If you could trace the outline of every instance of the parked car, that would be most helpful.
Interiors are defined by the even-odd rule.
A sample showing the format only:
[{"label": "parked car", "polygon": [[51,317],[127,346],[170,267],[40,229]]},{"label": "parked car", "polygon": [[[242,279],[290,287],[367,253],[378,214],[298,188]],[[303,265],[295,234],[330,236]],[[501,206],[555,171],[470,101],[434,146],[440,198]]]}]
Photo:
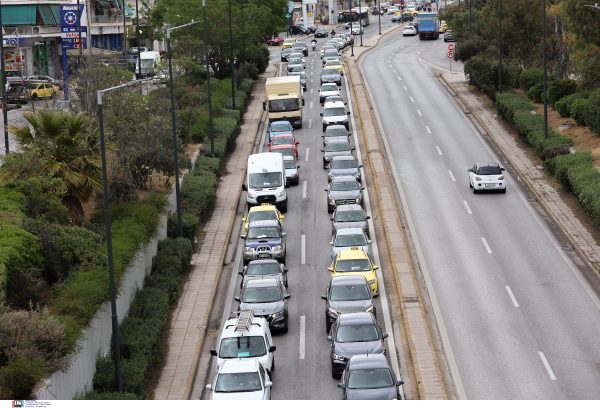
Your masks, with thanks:
[{"label": "parked car", "polygon": [[49,83],[31,83],[26,85],[25,89],[29,98],[34,100],[41,98],[53,98],[59,95],[59,88],[56,86]]},{"label": "parked car", "polygon": [[327,29],[323,28],[317,28],[315,32],[314,33],[315,38],[327,37],[329,36],[329,32]]},{"label": "parked car", "polygon": [[281,45],[284,41],[284,38],[282,37],[274,37],[268,40],[267,41],[267,45],[272,46],[277,46]]},{"label": "parked car", "polygon": [[170,78],[168,70],[161,70],[153,76],[152,81],[153,85],[161,84],[165,84],[169,82],[169,78]]},{"label": "parked car", "polygon": [[27,83],[32,83],[43,82],[50,83],[56,86],[61,90],[64,86],[64,82],[63,80],[55,79],[49,76],[41,75],[30,75],[32,76],[27,76],[26,79]]},{"label": "parked car", "polygon": [[329,333],[331,326],[339,314],[344,313],[369,312],[376,315],[376,309],[372,299],[380,295],[372,292],[371,288],[364,276],[348,275],[350,276],[339,276],[332,279],[328,285],[326,291],[326,295],[322,295],[321,298],[326,301],[325,311],[326,323],[326,332]]},{"label": "parked car", "polygon": [[368,353],[370,354],[358,354],[349,358],[342,376],[342,382],[337,386],[343,390],[342,400],[401,400],[402,397],[397,388],[405,383],[397,380],[385,355]]},{"label": "parked car", "polygon": [[295,25],[290,28],[290,33],[293,35],[303,35],[310,34],[310,30],[305,28],[301,25]]}]

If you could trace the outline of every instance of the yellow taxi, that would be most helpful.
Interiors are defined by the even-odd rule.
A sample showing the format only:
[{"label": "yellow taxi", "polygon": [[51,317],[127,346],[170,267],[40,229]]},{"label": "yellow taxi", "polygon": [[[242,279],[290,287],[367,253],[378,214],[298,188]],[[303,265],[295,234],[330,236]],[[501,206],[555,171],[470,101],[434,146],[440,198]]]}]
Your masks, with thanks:
[{"label": "yellow taxi", "polygon": [[292,38],[287,38],[282,44],[282,49],[291,48],[292,46],[296,41],[296,39]]},{"label": "yellow taxi", "polygon": [[340,61],[338,60],[330,60],[328,61],[327,61],[323,68],[337,68],[342,76],[343,74],[344,76],[344,70],[342,65]]},{"label": "yellow taxi", "polygon": [[399,10],[395,12],[394,16],[398,16],[399,14],[403,14],[403,13],[402,9],[397,9]]},{"label": "yellow taxi", "polygon": [[444,33],[446,30],[446,26],[445,26],[443,21],[440,21],[439,26],[439,33]]},{"label": "yellow taxi", "polygon": [[411,13],[413,16],[413,17],[418,15],[419,13],[419,11],[412,9],[407,9],[403,12],[407,13]]},{"label": "yellow taxi", "polygon": [[342,250],[337,253],[331,267],[327,268],[331,273],[332,278],[337,276],[360,275],[365,277],[371,286],[374,293],[378,292],[378,285],[375,271],[380,267],[373,264],[365,251],[357,247],[353,247],[350,249]]},{"label": "yellow taxi", "polygon": [[445,20],[442,20],[440,23],[440,25],[444,27],[444,30],[447,30],[448,28],[447,24]]},{"label": "yellow taxi", "polygon": [[244,224],[243,234],[246,235],[248,229],[249,223],[254,221],[277,220],[281,224],[284,217],[277,208],[276,206],[268,204],[262,204],[264,205],[251,207],[246,217],[241,219]]},{"label": "yellow taxi", "polygon": [[59,88],[56,86],[49,83],[30,83],[26,85],[27,96],[32,99],[45,98],[53,98],[59,94]]}]

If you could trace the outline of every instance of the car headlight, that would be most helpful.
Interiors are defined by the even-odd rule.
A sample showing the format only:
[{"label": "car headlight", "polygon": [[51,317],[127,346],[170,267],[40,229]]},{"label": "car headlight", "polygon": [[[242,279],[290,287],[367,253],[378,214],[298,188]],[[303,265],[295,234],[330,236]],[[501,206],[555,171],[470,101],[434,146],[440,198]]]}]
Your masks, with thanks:
[{"label": "car headlight", "polygon": [[368,283],[370,284],[374,284],[376,281],[374,278],[373,280],[369,280]]},{"label": "car headlight", "polygon": [[354,178],[356,179],[360,178],[360,173],[359,173],[355,175]]},{"label": "car headlight", "polygon": [[346,361],[348,359],[345,357],[334,353],[333,356],[334,360],[342,361]]},{"label": "car headlight", "polygon": [[249,253],[251,253],[253,250],[253,248],[249,247],[245,247],[244,250],[244,252]]},{"label": "car headlight", "polygon": [[372,306],[371,306],[364,311],[368,313],[370,312],[373,312],[374,308],[373,304]]},{"label": "car headlight", "polygon": [[273,249],[275,251],[281,251],[283,249],[282,246],[283,245],[276,245],[278,246],[274,246]]},{"label": "car headlight", "polygon": [[324,119],[323,120],[323,124],[328,125],[329,123],[329,121]]},{"label": "car headlight", "polygon": [[358,203],[361,201],[360,197],[358,198],[357,199],[356,197],[355,202]]},{"label": "car headlight", "polygon": [[329,161],[331,161],[331,157],[325,156],[324,155],[324,160]]},{"label": "car headlight", "polygon": [[338,313],[334,310],[330,308],[328,308],[327,311],[328,315],[329,315],[334,318],[338,316]]},{"label": "car headlight", "polygon": [[269,316],[272,319],[276,319],[274,318],[280,317],[284,315],[284,311],[282,309],[282,311],[275,313],[274,313]]},{"label": "car headlight", "polygon": [[253,199],[257,198],[256,197],[256,195],[252,194],[248,194],[248,198]]},{"label": "car headlight", "polygon": [[329,202],[331,203],[335,203],[335,200],[333,198],[329,198]]},{"label": "car headlight", "polygon": [[284,192],[280,192],[276,194],[278,198],[279,197],[283,197],[284,196]]}]

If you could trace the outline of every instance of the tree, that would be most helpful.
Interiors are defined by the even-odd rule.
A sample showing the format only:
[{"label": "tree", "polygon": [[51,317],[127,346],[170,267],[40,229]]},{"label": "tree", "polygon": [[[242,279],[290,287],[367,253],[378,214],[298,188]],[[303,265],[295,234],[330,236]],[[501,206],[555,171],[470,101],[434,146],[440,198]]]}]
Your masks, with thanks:
[{"label": "tree", "polygon": [[[36,171],[41,175],[48,175],[64,181],[65,194],[61,197],[63,204],[67,207],[73,223],[77,223],[78,218],[83,215],[83,206],[92,196],[94,191],[102,189],[102,174],[100,162],[100,144],[98,138],[97,127],[91,118],[82,113],[76,114],[43,110],[36,114],[29,112],[23,115],[29,124],[17,126],[10,126],[9,130],[15,137],[20,148],[25,152],[31,152],[39,157],[39,166]],[[22,177],[18,169],[13,168],[17,173],[3,167],[0,181]]]},{"label": "tree", "polygon": [[600,20],[599,11],[591,7],[586,7],[584,6],[595,2],[587,0],[563,0],[566,8],[567,20],[569,24],[569,30],[585,43],[588,43],[600,47]]}]

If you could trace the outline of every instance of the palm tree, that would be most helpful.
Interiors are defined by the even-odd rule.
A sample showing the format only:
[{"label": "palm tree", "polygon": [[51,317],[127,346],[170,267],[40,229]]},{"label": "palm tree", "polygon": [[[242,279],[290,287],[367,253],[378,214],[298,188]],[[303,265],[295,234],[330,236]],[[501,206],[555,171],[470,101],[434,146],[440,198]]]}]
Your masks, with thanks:
[{"label": "palm tree", "polygon": [[[35,152],[40,161],[40,172],[63,180],[66,187],[66,193],[62,198],[63,203],[67,208],[74,224],[78,219],[83,214],[83,204],[91,198],[95,190],[101,191],[102,185],[102,170],[100,162],[100,145],[98,135],[98,130],[93,119],[82,113],[76,114],[60,111],[42,110],[37,113],[27,112],[23,116],[29,124],[9,127],[10,132],[14,135],[19,145],[24,152]],[[18,177],[18,175],[3,171],[0,181]]]}]

